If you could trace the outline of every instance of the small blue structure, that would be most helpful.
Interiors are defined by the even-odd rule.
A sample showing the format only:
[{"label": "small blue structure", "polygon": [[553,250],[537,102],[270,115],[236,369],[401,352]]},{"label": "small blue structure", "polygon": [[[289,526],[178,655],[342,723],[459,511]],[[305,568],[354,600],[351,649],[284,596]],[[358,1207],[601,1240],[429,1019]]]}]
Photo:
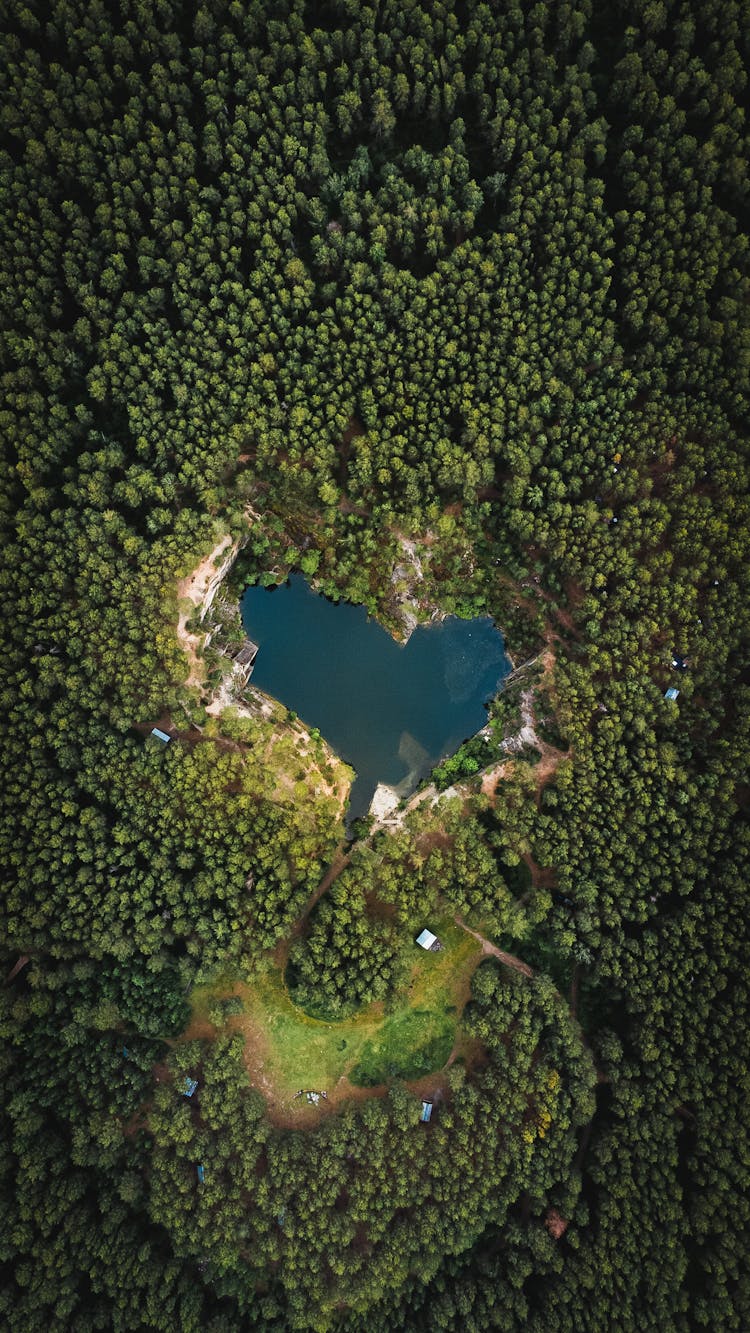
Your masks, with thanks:
[{"label": "small blue structure", "polygon": [[422,1104],[422,1110],[420,1116],[421,1122],[428,1123],[431,1117],[433,1106],[433,1102],[423,1101]]},{"label": "small blue structure", "polygon": [[192,1097],[198,1086],[198,1080],[186,1076],[182,1095],[188,1098]]},{"label": "small blue structure", "polygon": [[156,727],[154,727],[151,732],[151,736],[166,744],[171,741],[171,736],[162,730]]},{"label": "small blue structure", "polygon": [[123,1046],[122,1050],[122,1054],[123,1058],[127,1059],[129,1056],[129,1049],[125,1046]]},{"label": "small blue structure", "polygon": [[416,938],[416,942],[419,946],[428,951],[440,951],[442,947],[437,937],[429,929],[424,928]]},{"label": "small blue structure", "polygon": [[205,1173],[203,1164],[198,1164],[196,1168],[197,1176],[198,1183],[202,1185],[204,1182],[205,1177]]},{"label": "small blue structure", "polygon": [[676,700],[678,697],[680,692],[676,687],[671,687],[666,690],[664,697],[666,699],[672,701]]}]

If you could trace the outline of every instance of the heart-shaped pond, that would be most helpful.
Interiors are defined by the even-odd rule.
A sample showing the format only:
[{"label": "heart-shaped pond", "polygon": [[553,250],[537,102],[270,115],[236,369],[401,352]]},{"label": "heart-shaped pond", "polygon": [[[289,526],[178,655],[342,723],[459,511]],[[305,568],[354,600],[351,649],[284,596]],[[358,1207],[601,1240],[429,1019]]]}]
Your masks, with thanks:
[{"label": "heart-shaped pond", "polygon": [[417,628],[405,645],[399,645],[361,606],[333,602],[313,592],[301,575],[293,575],[286,584],[271,590],[251,586],[244,595],[241,606],[244,628],[259,648],[253,672],[253,683],[294,711],[311,727],[317,727],[336,752],[357,771],[348,810],[350,820],[366,813],[377,785],[384,782],[405,796],[431,768],[486,723],[486,705],[511,669],[500,633],[489,616],[466,621],[452,616],[436,624]]}]

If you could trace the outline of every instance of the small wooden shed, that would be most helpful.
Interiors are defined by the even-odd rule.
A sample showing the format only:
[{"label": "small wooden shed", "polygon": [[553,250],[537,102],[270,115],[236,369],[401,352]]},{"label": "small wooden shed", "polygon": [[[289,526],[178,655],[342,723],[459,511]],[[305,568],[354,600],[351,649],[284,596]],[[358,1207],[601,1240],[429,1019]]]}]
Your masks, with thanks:
[{"label": "small wooden shed", "polygon": [[250,677],[259,648],[257,644],[248,639],[240,649],[233,659],[232,671],[234,676],[240,681],[242,686],[246,685]]}]

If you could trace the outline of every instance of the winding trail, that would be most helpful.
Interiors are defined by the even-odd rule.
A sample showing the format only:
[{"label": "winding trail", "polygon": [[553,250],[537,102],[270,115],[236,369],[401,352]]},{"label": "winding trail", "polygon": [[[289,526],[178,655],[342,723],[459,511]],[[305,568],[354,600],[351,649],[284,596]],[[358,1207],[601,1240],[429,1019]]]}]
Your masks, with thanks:
[{"label": "winding trail", "polygon": [[295,921],[288,934],[276,945],[273,954],[275,964],[284,971],[292,944],[300,935],[309,916],[318,902],[349,863],[353,850],[359,844],[340,842],[332,860],[320,882]]},{"label": "winding trail", "polygon": [[30,955],[21,955],[5,979],[5,985],[10,985],[11,983],[20,972],[30,961]]},{"label": "winding trail", "polygon": [[455,923],[482,944],[482,955],[487,956],[493,956],[505,965],[530,978],[534,977],[534,972],[529,965],[519,958],[500,949],[480,933],[468,927],[460,916],[455,916]]},{"label": "winding trail", "polygon": [[306,920],[318,902],[349,863],[351,855],[356,843],[348,844],[342,843],[337,847],[334,857],[325,874],[293,927],[292,935],[295,936],[299,934]]}]

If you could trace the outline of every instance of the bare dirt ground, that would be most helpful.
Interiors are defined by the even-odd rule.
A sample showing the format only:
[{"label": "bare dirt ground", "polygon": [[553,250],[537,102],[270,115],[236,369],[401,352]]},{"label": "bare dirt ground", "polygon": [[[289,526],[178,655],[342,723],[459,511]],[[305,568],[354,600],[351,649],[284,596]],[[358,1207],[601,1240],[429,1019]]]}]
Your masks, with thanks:
[{"label": "bare dirt ground", "polygon": [[[314,745],[310,734],[298,719],[293,723],[283,722],[282,726],[275,729],[268,740],[264,754],[266,764],[277,767],[275,799],[294,799],[295,777],[288,771],[284,761],[275,758],[275,752],[281,749],[286,738],[291,733],[297,760],[304,770],[304,783],[314,789],[316,796],[335,800],[338,807],[339,818],[343,819],[352,780],[352,772],[322,739]],[[322,759],[314,753],[315,748],[322,748]]]},{"label": "bare dirt ground", "polygon": [[300,934],[310,914],[318,902],[349,863],[353,844],[341,843],[337,849],[333,859],[325,874],[295,922],[288,936],[277,945],[273,955],[275,964],[283,971],[286,965],[291,945]]},{"label": "bare dirt ground", "polygon": [[5,984],[9,985],[20,972],[30,961],[30,955],[21,955],[16,962],[8,974],[5,979]]},{"label": "bare dirt ground", "polygon": [[513,761],[506,760],[483,772],[481,782],[481,790],[483,795],[487,797],[494,807],[498,786],[501,780],[509,775],[514,766]]},{"label": "bare dirt ground", "polygon": [[[302,1097],[298,1102],[290,1103],[277,1098],[273,1090],[268,1090],[256,1081],[256,1076],[247,1065],[253,1085],[260,1087],[266,1101],[269,1121],[280,1128],[295,1129],[314,1128],[323,1118],[337,1113],[344,1106],[385,1097],[389,1090],[389,1085],[385,1083],[371,1087],[363,1087],[353,1084],[346,1075],[342,1076],[328,1093],[327,1097],[316,1104],[307,1103]],[[431,1100],[445,1096],[448,1090],[447,1065],[445,1069],[413,1081],[406,1081],[405,1086],[418,1097]]]},{"label": "bare dirt ground", "polygon": [[178,582],[176,590],[179,607],[187,601],[190,605],[179,611],[177,631],[178,642],[188,658],[190,669],[187,686],[200,686],[203,682],[203,666],[197,652],[203,636],[188,631],[186,626],[197,610],[204,612],[209,608],[224,577],[236,558],[239,543],[226,534],[217,542],[212,550],[200,562],[194,570]]},{"label": "bare dirt ground", "polygon": [[569,1225],[569,1221],[563,1217],[557,1209],[550,1207],[547,1212],[544,1220],[546,1228],[554,1240],[559,1240],[565,1233]]},{"label": "bare dirt ground", "polygon": [[553,867],[540,867],[530,852],[522,854],[522,859],[528,867],[531,875],[531,880],[533,887],[551,889],[557,886],[557,873]]},{"label": "bare dirt ground", "polygon": [[[261,1092],[267,1103],[269,1116],[273,1123],[287,1127],[302,1126],[305,1119],[297,1114],[284,1117],[283,1102],[270,1078],[265,1074],[265,1064],[268,1053],[267,1037],[261,1025],[253,1022],[249,1014],[242,1014],[241,1027],[244,1043],[244,1063],[253,1086]],[[209,1020],[204,1018],[193,1018],[184,1035],[184,1040],[212,1040],[216,1034],[216,1030]],[[318,1108],[309,1107],[314,1113]]]},{"label": "bare dirt ground", "polygon": [[552,779],[562,761],[571,757],[571,751],[564,752],[557,750],[550,746],[545,745],[542,752],[542,758],[535,768],[536,800],[537,808],[539,806],[543,789]]},{"label": "bare dirt ground", "polygon": [[467,926],[459,915],[455,917],[456,924],[481,943],[483,955],[496,957],[500,962],[530,978],[534,976],[533,970],[521,959],[500,949],[478,932]]}]

